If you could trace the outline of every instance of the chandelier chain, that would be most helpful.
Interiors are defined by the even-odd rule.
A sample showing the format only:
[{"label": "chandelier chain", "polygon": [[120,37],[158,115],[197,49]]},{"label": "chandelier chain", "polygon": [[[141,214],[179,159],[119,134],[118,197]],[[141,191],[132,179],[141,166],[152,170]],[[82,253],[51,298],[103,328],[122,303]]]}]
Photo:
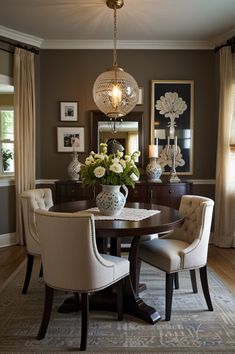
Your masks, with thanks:
[{"label": "chandelier chain", "polygon": [[115,3],[114,6],[114,27],[113,38],[114,42],[113,59],[113,66],[116,67],[118,66],[117,59],[117,8]]}]

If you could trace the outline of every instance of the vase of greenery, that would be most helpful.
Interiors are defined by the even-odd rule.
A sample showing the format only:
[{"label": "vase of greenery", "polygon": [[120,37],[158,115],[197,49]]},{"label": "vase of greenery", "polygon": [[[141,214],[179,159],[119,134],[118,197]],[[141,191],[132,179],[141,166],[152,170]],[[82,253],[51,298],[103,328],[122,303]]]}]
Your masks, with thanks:
[{"label": "vase of greenery", "polygon": [[[135,187],[136,180],[137,182],[140,174],[135,162],[140,153],[136,152],[131,155],[125,155],[120,151],[107,155],[107,144],[100,144],[100,153],[96,153],[92,151],[85,161],[85,164],[81,166],[80,175],[82,183],[91,186],[101,185],[102,191],[96,196],[96,203],[98,208],[103,215],[115,216],[119,214],[125,205],[128,192],[127,186]],[[122,193],[120,189],[122,187],[124,193]]]},{"label": "vase of greenery", "polygon": [[9,171],[10,167],[10,161],[8,161],[13,159],[13,152],[7,149],[2,149],[2,154],[3,166],[3,170],[5,171]]}]

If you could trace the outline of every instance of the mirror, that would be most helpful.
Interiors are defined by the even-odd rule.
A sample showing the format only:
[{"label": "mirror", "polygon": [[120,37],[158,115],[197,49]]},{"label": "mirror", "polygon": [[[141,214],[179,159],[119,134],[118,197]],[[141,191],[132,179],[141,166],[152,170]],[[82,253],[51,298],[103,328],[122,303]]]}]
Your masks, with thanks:
[{"label": "mirror", "polygon": [[131,112],[125,116],[121,120],[117,118],[116,122],[108,117],[100,111],[91,111],[91,147],[93,151],[99,151],[99,147],[100,143],[105,143],[112,144],[114,141],[119,143],[123,148],[124,154],[131,154],[138,150],[141,152],[141,155],[136,163],[141,167],[143,167],[143,153],[144,155],[143,146],[142,119],[143,112]]}]

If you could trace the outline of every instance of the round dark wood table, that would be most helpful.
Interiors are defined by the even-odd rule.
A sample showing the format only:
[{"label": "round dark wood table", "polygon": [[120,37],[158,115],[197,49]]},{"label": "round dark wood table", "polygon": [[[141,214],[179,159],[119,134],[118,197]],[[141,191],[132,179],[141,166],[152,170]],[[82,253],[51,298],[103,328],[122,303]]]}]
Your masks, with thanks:
[{"label": "round dark wood table", "polygon": [[[129,251],[130,271],[130,281],[126,283],[124,294],[124,311],[144,320],[149,323],[154,324],[161,318],[158,312],[152,307],[147,305],[139,296],[139,272],[140,270],[138,256],[138,252],[141,236],[165,232],[169,231],[182,224],[184,219],[180,214],[178,210],[164,206],[148,203],[128,203],[124,206],[128,208],[148,209],[158,210],[161,212],[140,221],[112,220],[95,220],[96,237],[104,240],[110,238],[111,243],[110,254],[120,256],[120,242],[123,237],[131,237],[132,239]],[[49,211],[64,212],[75,212],[85,210],[95,206],[95,201],[82,200],[78,201],[56,204]],[[116,305],[112,296],[105,297],[104,294],[97,296],[91,296],[91,308],[106,309],[115,310]],[[74,310],[74,301],[70,299],[66,300],[59,310],[61,312],[68,312]]]}]

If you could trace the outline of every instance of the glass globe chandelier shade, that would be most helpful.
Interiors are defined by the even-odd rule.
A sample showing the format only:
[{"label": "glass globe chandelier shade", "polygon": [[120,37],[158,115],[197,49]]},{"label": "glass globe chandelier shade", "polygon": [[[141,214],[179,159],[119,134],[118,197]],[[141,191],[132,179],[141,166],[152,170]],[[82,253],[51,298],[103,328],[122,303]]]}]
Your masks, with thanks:
[{"label": "glass globe chandelier shade", "polygon": [[104,72],[98,76],[94,84],[93,89],[93,98],[98,108],[107,116],[111,118],[116,119],[124,116],[130,112],[134,108],[138,101],[139,95],[139,90],[138,85],[134,78],[129,74],[119,67],[117,63],[117,52],[116,48],[117,36],[117,21],[116,10],[121,8],[125,2],[122,0],[105,0],[108,7],[114,10],[114,41],[113,60],[113,64],[112,68]]},{"label": "glass globe chandelier shade", "polygon": [[112,67],[111,69],[104,72],[98,76],[94,84],[93,89],[93,97],[96,104],[99,109],[108,116],[115,119],[126,115],[134,108],[138,100],[139,96],[139,90],[138,85],[134,78],[128,73],[119,67]]}]

